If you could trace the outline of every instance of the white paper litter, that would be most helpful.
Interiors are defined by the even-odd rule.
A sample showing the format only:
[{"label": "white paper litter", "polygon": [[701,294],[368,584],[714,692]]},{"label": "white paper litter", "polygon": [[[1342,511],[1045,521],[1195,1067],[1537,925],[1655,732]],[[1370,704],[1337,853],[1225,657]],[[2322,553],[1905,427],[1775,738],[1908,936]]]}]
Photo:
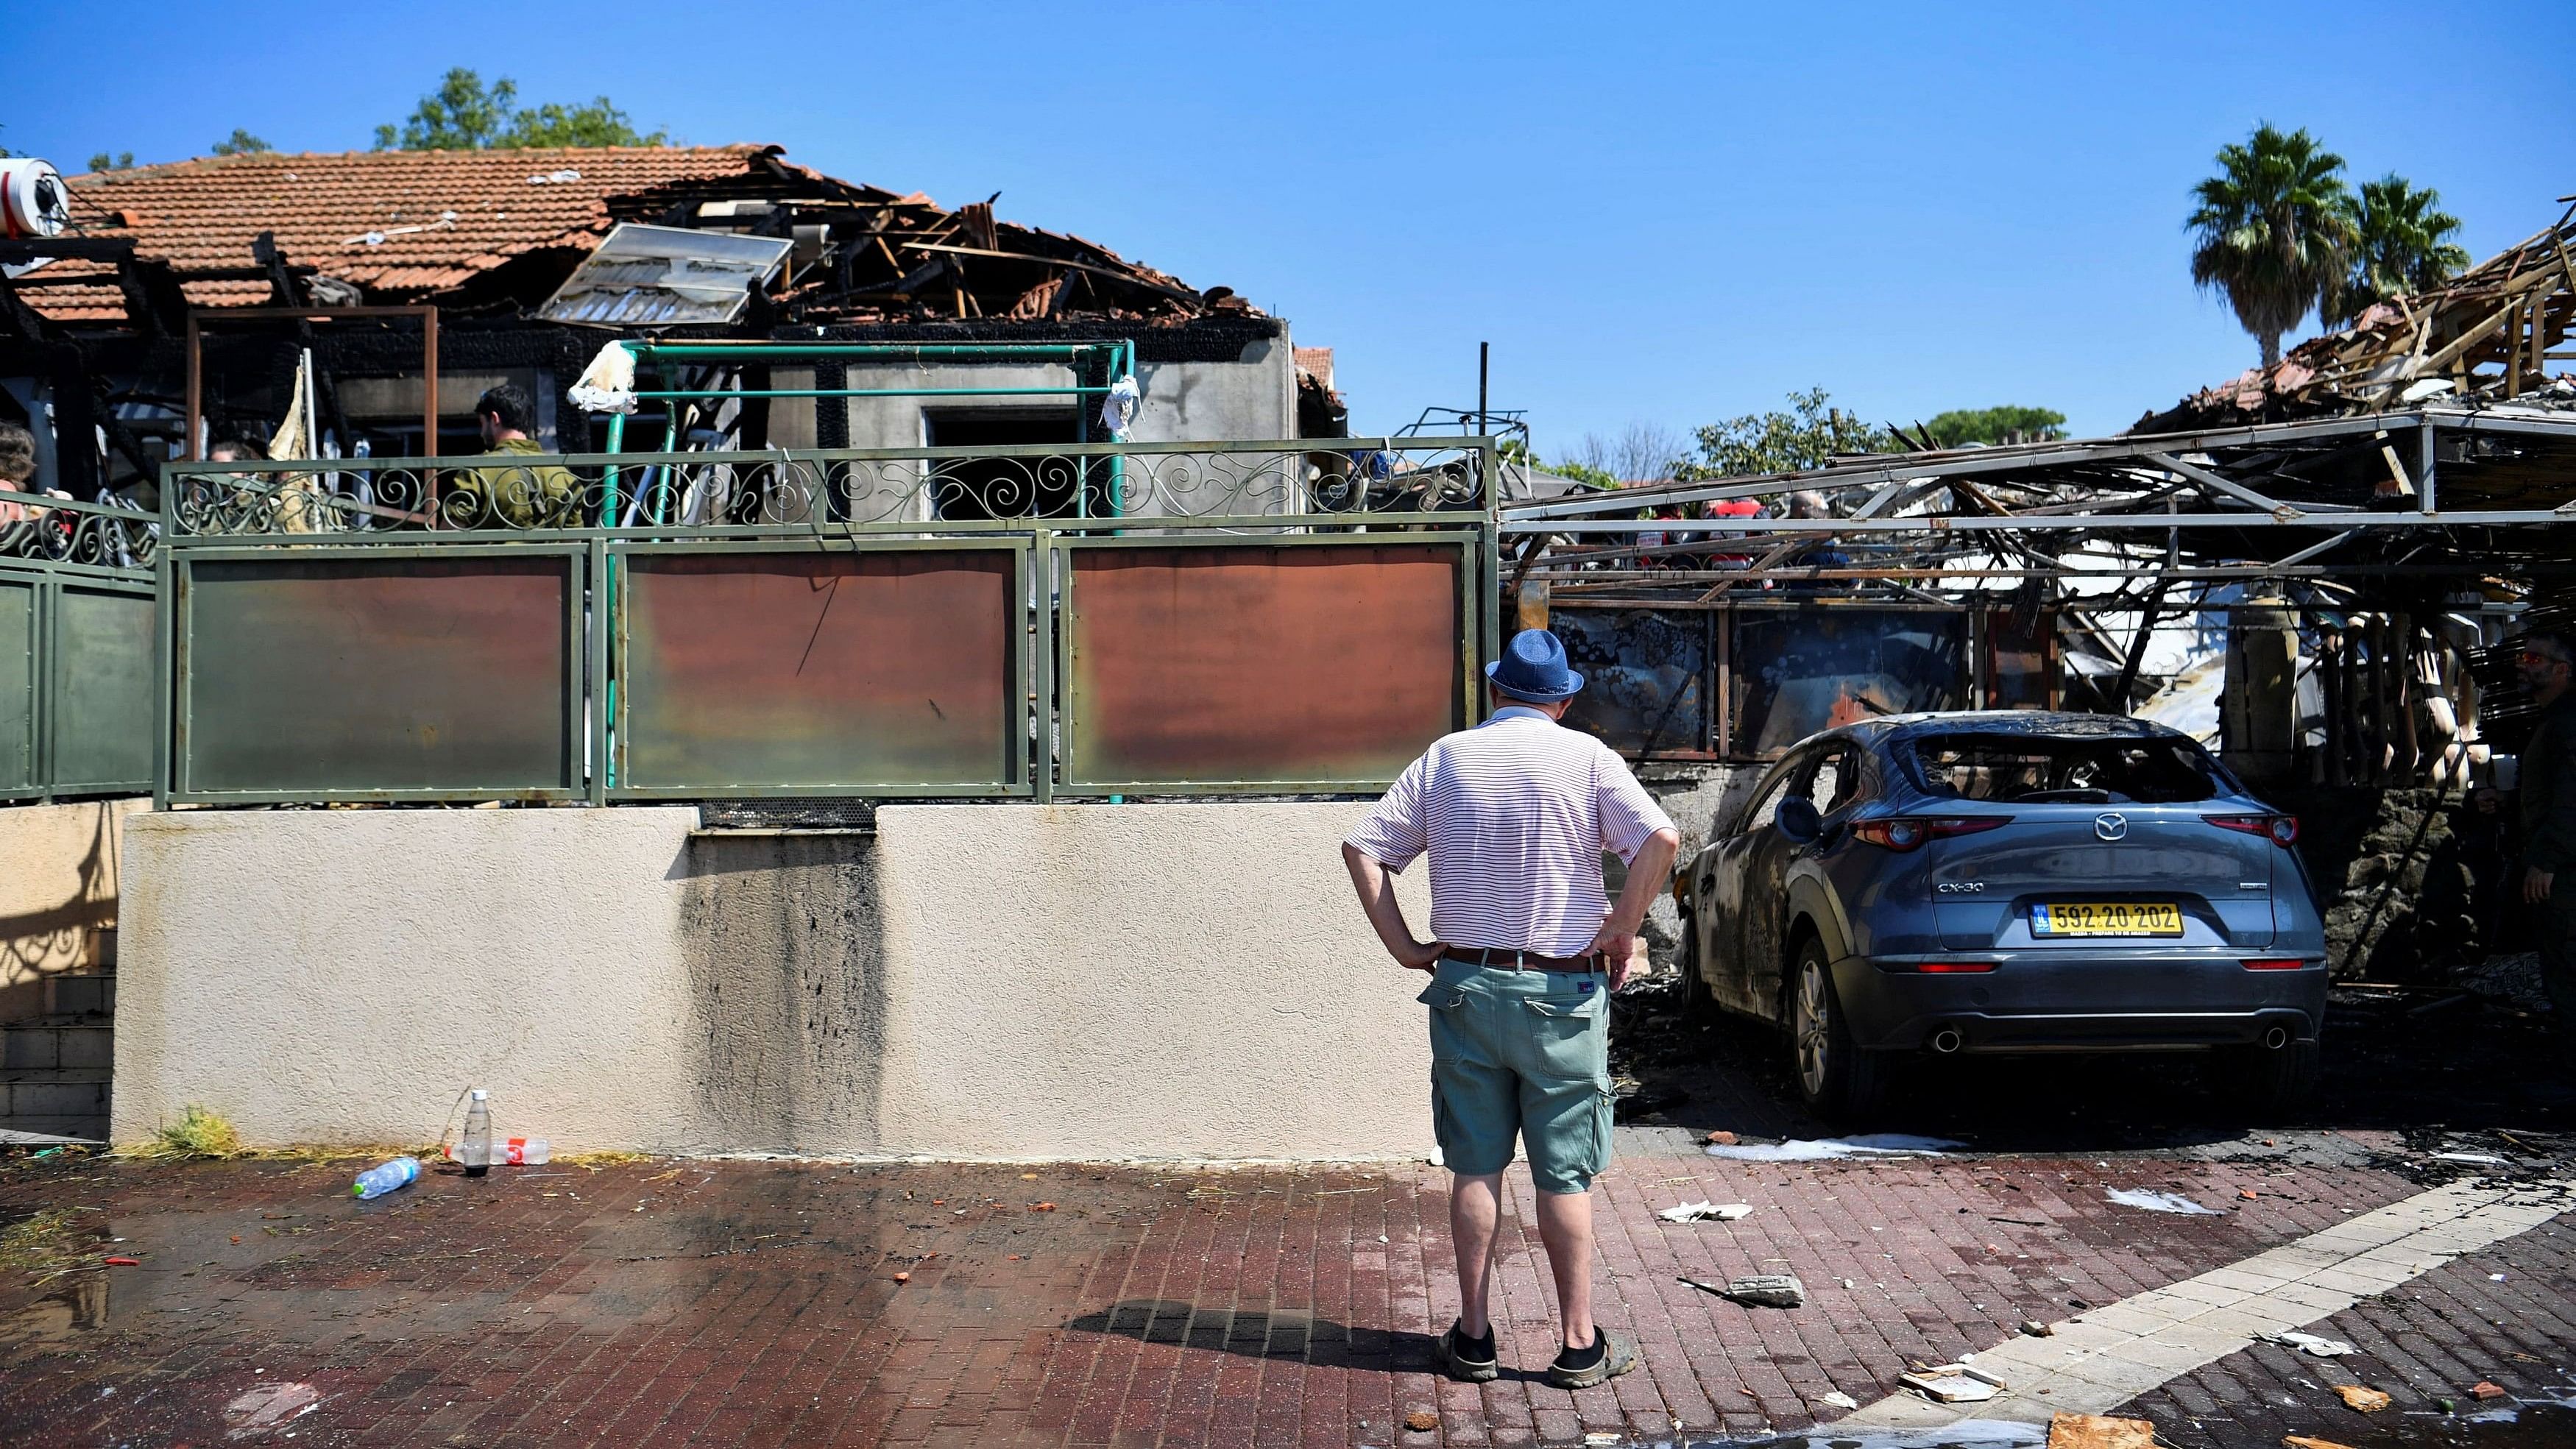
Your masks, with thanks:
[{"label": "white paper litter", "polygon": [[2329,1358],[2347,1355],[2357,1351],[2350,1343],[2297,1332],[2280,1332],[2258,1335],[2262,1340],[2290,1347],[2312,1356]]},{"label": "white paper litter", "polygon": [[1734,1221],[1748,1216],[1753,1209],[1749,1205],[1737,1203],[1720,1205],[1703,1201],[1692,1203],[1684,1203],[1657,1213],[1657,1217],[1668,1222],[1683,1223],[1702,1221]]},{"label": "white paper litter", "polygon": [[1964,1148],[1968,1144],[1954,1140],[1895,1133],[1878,1133],[1840,1139],[1792,1140],[1770,1145],[1712,1145],[1703,1149],[1706,1155],[1724,1159],[1763,1162],[1793,1162],[1885,1156],[1925,1155]]},{"label": "white paper litter", "polygon": [[2204,1206],[2178,1194],[2140,1189],[2113,1189],[2108,1192],[2108,1200],[2117,1204],[2150,1211],[2187,1215],[2223,1215],[2220,1210]]},{"label": "white paper litter", "polygon": [[1833,1391],[1820,1396],[1819,1402],[1835,1407],[1853,1411],[1859,1407],[1858,1401],[1851,1396],[1840,1391]]},{"label": "white paper litter", "polygon": [[2510,1159],[2495,1155],[2460,1152],[2445,1152],[2432,1154],[2432,1160],[2466,1163],[2482,1165],[2505,1165]]},{"label": "white paper litter", "polygon": [[1941,1404],[1982,1402],[1996,1397],[2006,1386],[2005,1380],[1976,1368],[1963,1361],[1900,1376],[1899,1383]]}]

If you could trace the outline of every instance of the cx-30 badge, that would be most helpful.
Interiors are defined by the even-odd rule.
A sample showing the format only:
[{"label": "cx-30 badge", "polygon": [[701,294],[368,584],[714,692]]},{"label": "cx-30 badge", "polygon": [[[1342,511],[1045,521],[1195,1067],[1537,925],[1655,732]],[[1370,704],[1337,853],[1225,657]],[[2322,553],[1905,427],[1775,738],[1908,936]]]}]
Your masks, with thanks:
[{"label": "cx-30 badge", "polygon": [[2096,836],[2105,841],[2118,841],[2124,838],[2128,829],[2128,822],[2124,815],[2115,812],[2098,815],[2093,823]]}]

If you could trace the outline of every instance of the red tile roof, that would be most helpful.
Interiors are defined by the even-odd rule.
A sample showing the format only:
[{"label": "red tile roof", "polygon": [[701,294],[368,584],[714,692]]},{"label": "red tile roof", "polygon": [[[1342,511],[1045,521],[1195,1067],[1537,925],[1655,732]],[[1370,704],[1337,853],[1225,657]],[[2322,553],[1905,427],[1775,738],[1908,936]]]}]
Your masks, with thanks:
[{"label": "red tile roof", "polygon": [[[254,237],[272,231],[289,261],[381,294],[421,295],[452,288],[516,255],[541,248],[591,248],[612,224],[611,202],[671,185],[756,177],[769,182],[799,178],[892,201],[892,194],[842,185],[782,161],[779,147],[740,145],[719,147],[630,147],[527,150],[262,154],[210,158],[70,178],[75,220],[86,236],[135,237],[139,254],[185,269],[248,267]],[[125,306],[107,265],[65,260],[38,270],[34,277],[97,274],[101,285],[30,287],[22,294],[33,307],[58,320],[124,320]],[[186,282],[188,300],[202,306],[255,306],[269,300],[269,286],[257,281]]]}]

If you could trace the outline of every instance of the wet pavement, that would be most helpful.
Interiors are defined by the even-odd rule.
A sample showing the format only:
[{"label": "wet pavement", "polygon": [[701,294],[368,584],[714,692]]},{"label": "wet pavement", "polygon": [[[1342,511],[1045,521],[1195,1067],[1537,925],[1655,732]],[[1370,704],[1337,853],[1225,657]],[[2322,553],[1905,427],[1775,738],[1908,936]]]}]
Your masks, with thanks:
[{"label": "wet pavement", "polygon": [[[0,1443],[1361,1445],[1657,1443],[1801,1434],[1897,1389],[1899,1375],[2226,1265],[2463,1176],[2554,1178],[2576,1173],[2568,1063],[2535,1020],[2483,1000],[2339,992],[2326,1097],[2300,1122],[2237,1123],[2182,1070],[2145,1063],[1968,1064],[1920,1074],[1888,1128],[1952,1136],[1968,1146],[1933,1157],[1776,1163],[1708,1157],[1698,1142],[1712,1128],[1757,1140],[1828,1135],[1792,1105],[1774,1042],[1747,1025],[1700,1022],[1651,989],[1621,1001],[1619,1066],[1633,1084],[1618,1163],[1602,1181],[1600,1319],[1641,1342],[1641,1371],[1579,1395],[1544,1386],[1551,1310],[1523,1173],[1511,1174],[1498,1315],[1506,1375],[1490,1386],[1451,1385],[1430,1374],[1429,1345],[1454,1312],[1442,1172],[1420,1164],[1248,1169],[677,1161],[499,1170],[477,1182],[445,1170],[373,1204],[344,1196],[353,1163],[140,1164],[20,1153],[0,1159],[0,1226],[56,1211],[67,1226],[0,1267]],[[2576,1216],[2563,1215],[2339,1312],[2311,1331],[2354,1343],[2353,1356],[2321,1361],[2257,1343],[2128,1404],[2174,1446],[2270,1446],[2295,1433],[2355,1446],[2567,1444],[2576,1393]],[[1744,1308],[1681,1283],[1794,1272],[1810,1292],[1799,1310]],[[1654,1211],[1694,1199],[1751,1204],[1741,1222],[1670,1225]],[[2217,1211],[2189,1216],[2123,1206],[2112,1191],[2175,1194]],[[2031,1443],[2027,1431],[1961,1427],[1905,1442]],[[2346,1408],[2333,1386],[2360,1382],[2393,1396],[2376,1415]]]}]

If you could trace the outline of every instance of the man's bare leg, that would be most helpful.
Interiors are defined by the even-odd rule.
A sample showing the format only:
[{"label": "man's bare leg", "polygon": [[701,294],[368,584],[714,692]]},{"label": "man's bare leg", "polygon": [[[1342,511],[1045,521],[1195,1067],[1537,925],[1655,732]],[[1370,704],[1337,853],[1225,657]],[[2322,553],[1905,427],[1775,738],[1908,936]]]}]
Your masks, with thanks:
[{"label": "man's bare leg", "polygon": [[1454,1173],[1450,1202],[1450,1223],[1461,1295],[1459,1327],[1468,1338],[1481,1339],[1491,1332],[1489,1319],[1491,1271],[1498,1225],[1501,1174],[1475,1176]]},{"label": "man's bare leg", "polygon": [[1589,1192],[1557,1194],[1543,1191],[1536,1193],[1539,1229],[1554,1279],[1561,1323],[1561,1341],[1567,1348],[1589,1348],[1594,1338],[1590,1279],[1594,1242]]}]

